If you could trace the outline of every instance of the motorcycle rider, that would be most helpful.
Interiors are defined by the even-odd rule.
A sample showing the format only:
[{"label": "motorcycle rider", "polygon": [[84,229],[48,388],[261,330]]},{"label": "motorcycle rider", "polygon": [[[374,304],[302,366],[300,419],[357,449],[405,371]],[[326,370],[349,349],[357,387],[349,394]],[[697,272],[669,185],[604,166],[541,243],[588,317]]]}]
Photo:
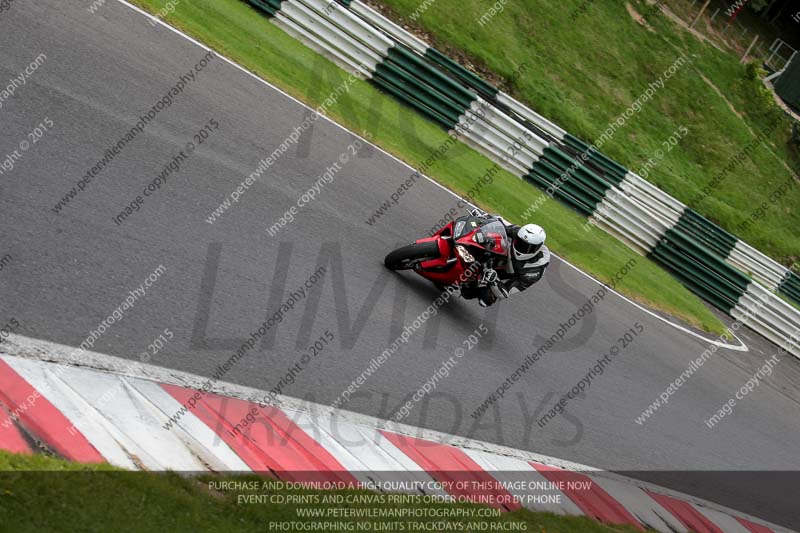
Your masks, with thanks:
[{"label": "motorcycle rider", "polygon": [[463,286],[461,291],[463,299],[471,299],[478,298],[481,307],[487,307],[492,305],[500,299],[504,299],[515,293],[524,291],[541,279],[550,261],[550,251],[544,244],[546,234],[543,228],[535,224],[527,224],[523,226],[512,224],[499,217],[498,218],[506,227],[506,231],[511,243],[511,250],[507,259],[491,268],[486,268],[478,285],[469,285]]}]

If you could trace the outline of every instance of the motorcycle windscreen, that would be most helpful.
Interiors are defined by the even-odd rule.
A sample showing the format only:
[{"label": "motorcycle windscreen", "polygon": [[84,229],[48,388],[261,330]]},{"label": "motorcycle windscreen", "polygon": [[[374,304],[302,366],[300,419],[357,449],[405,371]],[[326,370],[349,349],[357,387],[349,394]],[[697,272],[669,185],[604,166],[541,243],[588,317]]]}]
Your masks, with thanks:
[{"label": "motorcycle windscreen", "polygon": [[492,253],[507,256],[510,249],[510,242],[508,238],[504,224],[497,220],[493,220],[479,227],[470,234],[463,238],[458,240],[459,243],[471,246],[476,246]]}]

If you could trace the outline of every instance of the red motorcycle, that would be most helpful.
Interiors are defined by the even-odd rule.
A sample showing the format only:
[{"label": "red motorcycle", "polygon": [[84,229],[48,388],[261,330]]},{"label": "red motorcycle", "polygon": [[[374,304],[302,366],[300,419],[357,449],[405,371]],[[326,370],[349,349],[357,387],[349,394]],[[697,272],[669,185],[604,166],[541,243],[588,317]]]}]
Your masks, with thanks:
[{"label": "red motorcycle", "polygon": [[[413,270],[418,274],[434,283],[438,288],[443,289],[452,286],[460,287],[471,284],[488,284],[496,281],[496,270],[504,270],[510,250],[510,242],[504,225],[498,218],[474,209],[467,214],[451,222],[430,237],[416,240],[414,244],[408,245],[395,250],[387,255],[384,262],[386,267],[392,270]],[[484,273],[491,274],[492,279],[487,279]]]}]

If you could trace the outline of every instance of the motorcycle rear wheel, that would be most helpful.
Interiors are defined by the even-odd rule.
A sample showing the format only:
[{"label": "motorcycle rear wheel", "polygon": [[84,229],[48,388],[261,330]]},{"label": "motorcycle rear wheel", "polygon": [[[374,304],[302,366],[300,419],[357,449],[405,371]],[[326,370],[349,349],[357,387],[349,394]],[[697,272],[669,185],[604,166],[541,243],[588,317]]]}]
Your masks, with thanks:
[{"label": "motorcycle rear wheel", "polygon": [[439,256],[439,251],[438,244],[434,241],[417,243],[399,248],[389,253],[386,257],[384,261],[385,266],[391,270],[406,270],[411,269],[420,263],[426,260],[433,259]]}]

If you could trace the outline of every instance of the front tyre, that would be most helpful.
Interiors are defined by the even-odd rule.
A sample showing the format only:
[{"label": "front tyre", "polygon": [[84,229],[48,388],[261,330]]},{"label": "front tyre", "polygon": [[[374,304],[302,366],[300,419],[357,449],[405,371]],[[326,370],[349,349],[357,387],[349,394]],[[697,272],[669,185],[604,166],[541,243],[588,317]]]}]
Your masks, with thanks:
[{"label": "front tyre", "polygon": [[390,252],[385,258],[384,263],[387,268],[394,271],[411,269],[420,263],[424,261],[436,258],[440,255],[437,241],[426,241],[428,242],[417,243],[405,246]]}]

